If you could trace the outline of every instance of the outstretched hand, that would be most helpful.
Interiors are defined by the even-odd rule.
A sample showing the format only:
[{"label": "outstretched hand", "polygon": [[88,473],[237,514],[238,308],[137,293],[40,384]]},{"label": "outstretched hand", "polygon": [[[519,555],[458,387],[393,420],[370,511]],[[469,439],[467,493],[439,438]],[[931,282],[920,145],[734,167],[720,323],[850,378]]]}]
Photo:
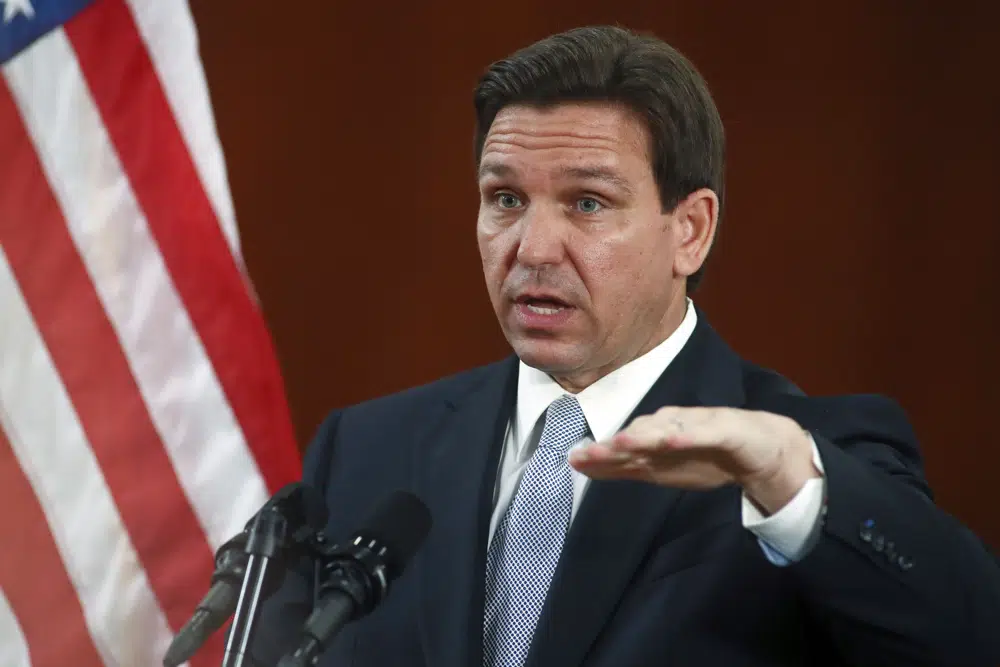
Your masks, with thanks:
[{"label": "outstretched hand", "polygon": [[766,412],[723,407],[665,407],[650,415],[640,416],[609,440],[576,448],[569,453],[571,466],[593,479],[628,479],[687,489],[710,489],[729,484],[737,484],[765,513],[774,513],[788,503],[809,479],[821,476],[812,459],[812,442],[810,436],[791,418]]}]

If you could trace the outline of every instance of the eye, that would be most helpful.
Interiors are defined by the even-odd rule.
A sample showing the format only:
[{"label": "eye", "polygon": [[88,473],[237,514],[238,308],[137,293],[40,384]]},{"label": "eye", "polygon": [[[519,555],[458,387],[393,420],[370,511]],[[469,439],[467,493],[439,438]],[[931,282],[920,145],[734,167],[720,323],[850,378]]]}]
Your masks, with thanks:
[{"label": "eye", "polygon": [[521,206],[521,200],[515,195],[508,192],[500,192],[495,195],[495,200],[498,206],[502,209],[512,209]]},{"label": "eye", "polygon": [[594,198],[586,197],[577,200],[577,207],[580,212],[589,214],[598,212],[602,209],[602,204]]}]

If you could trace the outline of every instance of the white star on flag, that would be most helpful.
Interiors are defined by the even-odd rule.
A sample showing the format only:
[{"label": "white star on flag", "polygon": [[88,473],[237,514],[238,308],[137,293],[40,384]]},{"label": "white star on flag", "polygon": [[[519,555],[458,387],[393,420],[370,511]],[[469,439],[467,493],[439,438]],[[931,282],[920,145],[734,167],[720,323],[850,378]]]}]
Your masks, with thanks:
[{"label": "white star on flag", "polygon": [[5,24],[9,24],[18,14],[22,15],[29,19],[33,18],[35,13],[30,0],[0,0],[4,5],[4,9],[3,20]]}]

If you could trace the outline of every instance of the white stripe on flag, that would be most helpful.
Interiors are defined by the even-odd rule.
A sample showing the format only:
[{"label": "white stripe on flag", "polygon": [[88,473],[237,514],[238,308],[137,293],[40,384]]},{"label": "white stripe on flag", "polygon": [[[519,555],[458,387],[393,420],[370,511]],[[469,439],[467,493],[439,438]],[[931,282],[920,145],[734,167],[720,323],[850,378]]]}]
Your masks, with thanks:
[{"label": "white stripe on flag", "polygon": [[171,638],[171,633],[76,414],[52,360],[37,329],[4,254],[0,248],[0,305],[5,323],[0,330],[0,419],[15,455],[42,508],[67,573],[77,593],[90,634],[106,666],[159,665]]},{"label": "white stripe on flag", "polygon": [[206,80],[199,54],[196,27],[186,0],[127,0],[140,35],[144,41],[172,111],[223,232],[238,264],[243,266],[238,231],[223,152],[217,133]]},{"label": "white stripe on flag", "polygon": [[7,667],[32,667],[28,644],[17,618],[1,588],[0,591],[0,665]]},{"label": "white stripe on flag", "polygon": [[35,44],[34,48],[6,65],[5,75],[73,238],[130,365],[149,412],[183,488],[213,550],[236,533],[268,497],[267,488],[194,327],[180,299],[97,110],[66,34],[59,28]]}]

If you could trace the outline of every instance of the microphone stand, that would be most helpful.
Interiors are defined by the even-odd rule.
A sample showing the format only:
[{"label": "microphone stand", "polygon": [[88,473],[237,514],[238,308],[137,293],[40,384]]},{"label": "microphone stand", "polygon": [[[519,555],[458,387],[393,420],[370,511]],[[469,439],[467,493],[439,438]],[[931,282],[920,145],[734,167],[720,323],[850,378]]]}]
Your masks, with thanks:
[{"label": "microphone stand", "polygon": [[249,558],[230,634],[227,643],[221,667],[249,667],[249,662],[246,657],[258,612],[261,595],[269,565],[284,544],[288,527],[287,521],[277,509],[271,508],[258,514],[249,534],[246,548]]}]

